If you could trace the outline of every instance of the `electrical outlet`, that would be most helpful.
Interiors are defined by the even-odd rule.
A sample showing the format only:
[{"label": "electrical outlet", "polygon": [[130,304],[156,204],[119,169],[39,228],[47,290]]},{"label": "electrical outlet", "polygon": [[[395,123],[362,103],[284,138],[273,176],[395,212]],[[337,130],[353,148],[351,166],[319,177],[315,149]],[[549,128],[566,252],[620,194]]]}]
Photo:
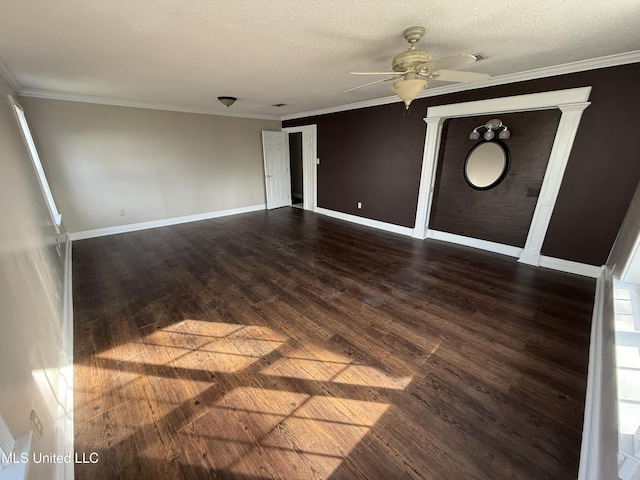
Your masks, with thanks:
[{"label": "electrical outlet", "polygon": [[357,207],[358,209],[362,209],[362,202],[357,202]]},{"label": "electrical outlet", "polygon": [[122,210],[118,210],[119,216],[125,216],[125,212],[124,209],[120,209]]},{"label": "electrical outlet", "polygon": [[32,428],[37,437],[40,439],[42,438],[43,430],[43,425],[38,417],[36,412],[32,408],[30,418],[30,422],[32,426]]}]

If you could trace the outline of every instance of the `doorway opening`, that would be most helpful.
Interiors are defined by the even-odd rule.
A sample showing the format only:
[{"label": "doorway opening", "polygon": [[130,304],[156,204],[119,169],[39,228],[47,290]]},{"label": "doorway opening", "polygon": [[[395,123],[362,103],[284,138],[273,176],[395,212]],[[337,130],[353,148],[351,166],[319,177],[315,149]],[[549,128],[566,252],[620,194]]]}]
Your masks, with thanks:
[{"label": "doorway opening", "polygon": [[[300,164],[296,167],[297,171],[302,171],[298,175],[298,180],[293,179],[294,166],[290,165],[291,175],[291,201],[293,206],[315,212],[317,207],[317,125],[313,124],[301,126],[283,128],[282,131],[287,137],[290,144],[297,144],[299,149]],[[299,180],[301,175],[302,181],[302,186],[298,189],[294,190],[293,182]],[[298,197],[294,197],[294,192]],[[292,159],[295,155],[291,154]]]},{"label": "doorway opening", "polygon": [[304,197],[303,156],[302,132],[295,132],[293,133],[289,133],[289,157],[290,165],[291,187],[291,192],[292,206],[300,208],[303,208],[304,202]]},{"label": "doorway opening", "polygon": [[[262,131],[266,202],[267,210],[291,205],[316,212],[317,196],[317,128],[315,124],[303,126],[283,128],[282,131]],[[290,149],[290,141],[295,144],[294,148]],[[292,149],[295,155],[290,155]]]}]

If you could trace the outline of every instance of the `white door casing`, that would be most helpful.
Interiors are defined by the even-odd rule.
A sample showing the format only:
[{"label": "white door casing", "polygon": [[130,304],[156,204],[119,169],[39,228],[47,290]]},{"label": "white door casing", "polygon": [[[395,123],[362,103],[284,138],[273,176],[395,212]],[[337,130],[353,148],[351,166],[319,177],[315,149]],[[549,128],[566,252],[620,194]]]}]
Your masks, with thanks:
[{"label": "white door casing", "polygon": [[289,143],[288,133],[279,131],[262,131],[263,151],[265,178],[266,199],[267,209],[272,209],[291,205],[291,180],[290,176]]},{"label": "white door casing", "polygon": [[571,89],[483,100],[447,105],[428,107],[426,121],[427,125],[415,225],[413,231],[413,237],[423,239],[429,236],[428,225],[436,176],[437,163],[443,122],[448,118],[559,108],[562,113],[545,174],[525,245],[518,261],[533,265],[540,265],[541,250],[567,163],[583,111],[588,107],[591,87]]},{"label": "white door casing", "polygon": [[290,133],[302,133],[303,184],[303,209],[316,212],[317,206],[317,127],[314,123],[313,125],[283,128],[283,132]]}]

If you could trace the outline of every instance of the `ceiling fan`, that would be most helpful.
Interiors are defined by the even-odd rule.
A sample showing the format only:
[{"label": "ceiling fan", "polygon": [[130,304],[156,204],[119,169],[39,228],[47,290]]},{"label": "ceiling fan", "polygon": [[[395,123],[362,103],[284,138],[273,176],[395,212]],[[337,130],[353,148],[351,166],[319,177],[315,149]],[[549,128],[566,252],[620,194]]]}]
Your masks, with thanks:
[{"label": "ceiling fan", "polygon": [[368,83],[349,89],[344,93],[379,83],[403,78],[403,80],[392,85],[391,90],[403,100],[407,110],[411,102],[428,84],[428,79],[435,79],[452,82],[477,82],[491,78],[487,74],[449,70],[451,68],[455,68],[475,62],[482,58],[480,55],[457,55],[436,60],[432,60],[430,52],[416,49],[416,43],[421,39],[425,32],[424,26],[413,26],[404,30],[403,36],[410,45],[409,49],[395,56],[392,60],[392,72],[350,72],[357,75],[392,75],[387,78]]}]

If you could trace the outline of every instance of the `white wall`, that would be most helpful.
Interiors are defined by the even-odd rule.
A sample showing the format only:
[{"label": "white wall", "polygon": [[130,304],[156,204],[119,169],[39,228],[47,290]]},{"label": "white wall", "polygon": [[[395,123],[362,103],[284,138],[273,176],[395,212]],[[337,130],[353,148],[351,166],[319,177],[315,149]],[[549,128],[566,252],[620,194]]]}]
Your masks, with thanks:
[{"label": "white wall", "polygon": [[[640,236],[640,183],[636,190],[629,207],[608,259],[607,264],[612,270],[614,276],[620,278],[627,263],[631,255],[635,253],[636,257],[634,257],[636,263],[640,260],[636,255],[640,255],[634,251],[638,237]],[[622,279],[626,282],[630,279]]]},{"label": "white wall", "polygon": [[[42,154],[44,168],[49,178],[54,196],[69,231],[76,232],[264,204],[265,198],[261,130],[280,130],[282,123],[278,121],[204,115],[33,98],[21,98],[37,144]],[[120,210],[125,210],[125,216],[118,215]]]},{"label": "white wall", "polygon": [[583,433],[579,480],[617,479],[618,428],[615,347],[613,277],[619,275],[633,249],[636,240],[640,234],[640,185],[631,203],[598,283],[594,308],[594,322],[592,329],[587,396],[585,407],[585,427]]},{"label": "white wall", "polygon": [[[0,203],[2,207],[2,220],[0,224],[0,412],[15,437],[30,431],[30,411],[34,407],[44,425],[44,435],[41,441],[34,436],[33,450],[45,453],[55,452],[55,419],[57,412],[58,367],[61,361],[63,310],[64,258],[59,256],[55,249],[56,233],[32,164],[7,97],[14,93],[0,77]],[[30,465],[30,479],[53,479],[53,465]]]},{"label": "white wall", "polygon": [[613,283],[610,269],[606,265],[599,279],[594,307],[594,317],[591,332],[587,394],[585,405],[585,422],[582,441],[579,480],[588,480],[617,479],[618,428],[617,413],[617,386],[616,382]]}]

